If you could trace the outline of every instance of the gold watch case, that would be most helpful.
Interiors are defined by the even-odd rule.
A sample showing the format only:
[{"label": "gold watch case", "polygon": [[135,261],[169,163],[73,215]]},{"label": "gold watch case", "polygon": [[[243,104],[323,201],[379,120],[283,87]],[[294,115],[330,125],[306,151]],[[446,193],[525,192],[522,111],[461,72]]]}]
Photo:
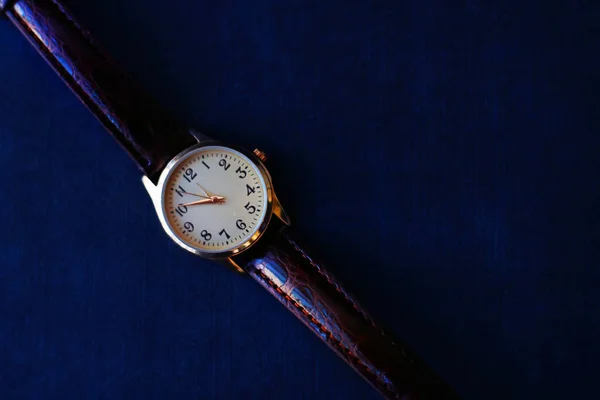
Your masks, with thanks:
[{"label": "gold watch case", "polygon": [[[166,166],[162,172],[156,185],[146,176],[142,176],[142,181],[153,203],[160,222],[165,231],[179,246],[196,255],[219,262],[231,267],[238,272],[243,273],[243,269],[231,258],[241,253],[249,248],[258,241],[265,231],[274,216],[289,226],[290,222],[273,189],[272,180],[270,175],[262,160],[265,159],[263,151],[257,150],[251,152],[239,147],[213,141],[206,141],[197,144],[186,149],[173,158]],[[265,217],[261,225],[253,235],[237,247],[223,252],[206,252],[192,246],[178,236],[168,222],[164,201],[165,193],[168,180],[172,172],[190,155],[199,149],[210,146],[220,146],[240,152],[251,160],[257,167],[264,179],[267,191],[267,205]]]}]

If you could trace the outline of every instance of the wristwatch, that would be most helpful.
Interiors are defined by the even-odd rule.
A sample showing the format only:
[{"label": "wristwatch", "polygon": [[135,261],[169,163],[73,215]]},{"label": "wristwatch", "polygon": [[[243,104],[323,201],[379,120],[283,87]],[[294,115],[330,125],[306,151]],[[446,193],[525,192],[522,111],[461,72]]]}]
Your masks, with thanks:
[{"label": "wristwatch", "polygon": [[181,124],[141,91],[115,64],[90,35],[57,0],[0,0],[0,10],[23,34],[87,107],[123,147],[143,172],[142,181],[151,198],[161,224],[168,235],[185,250],[229,267],[240,274],[252,277],[279,301],[387,399],[458,399],[457,394],[402,344],[396,342],[376,324],[368,314],[321,264],[303,248],[290,227],[290,220],[277,197],[270,175],[265,165],[266,157],[260,150],[248,151],[239,147],[225,144]]}]

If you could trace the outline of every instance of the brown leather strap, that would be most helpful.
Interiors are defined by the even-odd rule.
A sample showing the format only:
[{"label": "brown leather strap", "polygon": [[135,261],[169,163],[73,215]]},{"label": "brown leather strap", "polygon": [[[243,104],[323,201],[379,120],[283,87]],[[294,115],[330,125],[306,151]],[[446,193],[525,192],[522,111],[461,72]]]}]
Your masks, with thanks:
[{"label": "brown leather strap", "polygon": [[263,245],[241,258],[246,263],[245,270],[336,352],[387,399],[417,400],[430,399],[459,399],[452,389],[430,371],[409,351],[402,345],[392,340],[321,264],[317,262],[303,250],[286,227],[257,242]]},{"label": "brown leather strap", "polygon": [[68,12],[63,5],[54,0],[0,0],[0,11],[4,11],[10,20],[14,23],[82,101],[125,149],[149,178],[155,182],[166,163],[181,151],[197,142],[194,136],[183,126],[168,115],[149,98],[139,90],[99,47],[91,36]]}]

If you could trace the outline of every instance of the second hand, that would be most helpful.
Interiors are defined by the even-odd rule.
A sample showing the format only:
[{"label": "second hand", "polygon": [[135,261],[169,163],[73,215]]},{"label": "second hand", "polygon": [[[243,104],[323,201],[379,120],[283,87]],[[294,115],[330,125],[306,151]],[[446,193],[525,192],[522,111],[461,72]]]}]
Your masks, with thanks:
[{"label": "second hand", "polygon": [[210,199],[210,197],[198,194],[188,192],[184,190],[183,189],[183,193],[194,196],[206,199]]},{"label": "second hand", "polygon": [[211,196],[215,196],[215,194],[210,192],[207,190],[202,186],[198,183],[196,183],[207,195],[208,196],[213,197]]}]

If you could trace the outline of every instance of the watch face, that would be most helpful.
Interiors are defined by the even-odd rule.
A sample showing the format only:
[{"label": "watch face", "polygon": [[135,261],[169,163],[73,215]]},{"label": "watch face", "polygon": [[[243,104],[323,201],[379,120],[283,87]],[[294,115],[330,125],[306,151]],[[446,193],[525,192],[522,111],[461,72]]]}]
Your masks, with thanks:
[{"label": "watch face", "polygon": [[264,169],[260,168],[249,157],[234,149],[222,146],[203,146],[188,152],[167,169],[162,191],[163,218],[172,237],[181,245],[191,251],[198,253],[234,253],[245,248],[257,238],[268,214],[270,203],[270,188],[269,179],[263,175]]}]

